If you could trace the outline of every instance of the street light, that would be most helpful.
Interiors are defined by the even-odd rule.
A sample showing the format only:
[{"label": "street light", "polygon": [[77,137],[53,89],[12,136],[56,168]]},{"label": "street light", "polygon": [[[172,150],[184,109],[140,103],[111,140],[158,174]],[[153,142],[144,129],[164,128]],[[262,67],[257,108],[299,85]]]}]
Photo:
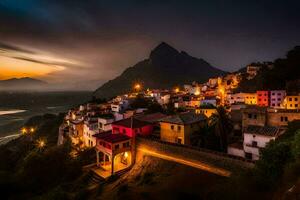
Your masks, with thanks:
[{"label": "street light", "polygon": [[24,127],[21,129],[21,133],[25,135],[27,133],[27,129]]},{"label": "street light", "polygon": [[141,89],[141,85],[139,84],[135,84],[134,88],[137,90],[140,90]]},{"label": "street light", "polygon": [[36,142],[36,146],[40,149],[43,149],[46,145],[46,141],[40,138],[40,140],[39,138]]}]

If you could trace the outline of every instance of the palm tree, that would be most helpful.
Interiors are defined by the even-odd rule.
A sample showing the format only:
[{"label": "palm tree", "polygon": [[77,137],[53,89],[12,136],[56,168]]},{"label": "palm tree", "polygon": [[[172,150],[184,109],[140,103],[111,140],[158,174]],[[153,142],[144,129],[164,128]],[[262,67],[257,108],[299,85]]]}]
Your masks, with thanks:
[{"label": "palm tree", "polygon": [[230,133],[231,133],[233,126],[230,119],[229,115],[223,106],[221,106],[217,108],[217,112],[212,115],[209,120],[209,122],[210,126],[214,127],[214,131],[217,137],[219,137],[220,141],[220,148],[222,151],[226,151],[228,138]]}]

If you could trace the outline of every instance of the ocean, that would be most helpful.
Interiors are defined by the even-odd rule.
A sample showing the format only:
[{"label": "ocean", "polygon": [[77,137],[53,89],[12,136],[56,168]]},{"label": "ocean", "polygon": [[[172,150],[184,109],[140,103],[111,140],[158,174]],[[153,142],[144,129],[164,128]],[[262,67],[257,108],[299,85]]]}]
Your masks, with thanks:
[{"label": "ocean", "polygon": [[65,91],[67,92],[0,92],[0,145],[14,138],[18,137],[20,130],[26,121],[33,116],[45,114],[47,113],[56,114],[63,112],[67,112],[71,108],[78,105],[86,102],[91,99],[91,92],[71,92]]}]

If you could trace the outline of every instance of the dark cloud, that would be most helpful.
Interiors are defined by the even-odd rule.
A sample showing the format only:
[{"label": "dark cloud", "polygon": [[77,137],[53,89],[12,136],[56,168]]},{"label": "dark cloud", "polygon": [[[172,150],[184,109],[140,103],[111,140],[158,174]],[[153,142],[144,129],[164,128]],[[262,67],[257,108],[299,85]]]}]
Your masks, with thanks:
[{"label": "dark cloud", "polygon": [[13,51],[21,53],[32,54],[37,54],[33,51],[29,50],[25,48],[23,48],[13,45],[1,42],[0,43],[0,50],[4,51],[5,52],[9,51]]},{"label": "dark cloud", "polygon": [[194,56],[203,58],[217,67],[227,70],[235,70],[253,61],[271,60],[284,55],[287,50],[300,43],[300,26],[299,22],[300,16],[300,2],[296,0],[266,0],[262,1],[216,0],[205,1],[187,0],[178,1],[172,0],[88,0],[1,0],[0,5],[0,39],[5,43],[20,44],[25,47],[34,47],[52,55],[80,62],[85,68],[76,73],[70,65],[65,73],[70,74],[70,78],[84,74],[83,79],[91,79],[108,80],[121,73],[125,68],[134,64],[138,61],[147,57],[151,49],[161,41],[166,41],[180,50],[184,50]]}]

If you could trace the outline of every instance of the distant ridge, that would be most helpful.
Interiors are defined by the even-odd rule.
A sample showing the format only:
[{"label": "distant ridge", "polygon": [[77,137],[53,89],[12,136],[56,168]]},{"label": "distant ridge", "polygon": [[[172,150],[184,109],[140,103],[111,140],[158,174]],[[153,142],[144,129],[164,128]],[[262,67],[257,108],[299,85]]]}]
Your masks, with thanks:
[{"label": "distant ridge", "polygon": [[190,83],[194,81],[203,82],[208,80],[209,78],[225,74],[226,72],[212,66],[207,62],[205,60],[196,58],[183,51],[180,52],[165,42],[162,42],[151,51],[149,58],[139,62],[135,65],[126,69],[122,74],[114,79],[107,82],[97,89],[94,93],[95,96],[102,98],[108,98],[130,91],[130,90],[135,82],[141,82],[145,88],[171,88],[176,85],[180,85]]},{"label": "distant ridge", "polygon": [[4,80],[0,80],[0,91],[6,90],[4,91],[19,90],[39,90],[45,88],[48,84],[47,82],[32,78],[28,77],[23,77],[25,78],[13,78]]}]

